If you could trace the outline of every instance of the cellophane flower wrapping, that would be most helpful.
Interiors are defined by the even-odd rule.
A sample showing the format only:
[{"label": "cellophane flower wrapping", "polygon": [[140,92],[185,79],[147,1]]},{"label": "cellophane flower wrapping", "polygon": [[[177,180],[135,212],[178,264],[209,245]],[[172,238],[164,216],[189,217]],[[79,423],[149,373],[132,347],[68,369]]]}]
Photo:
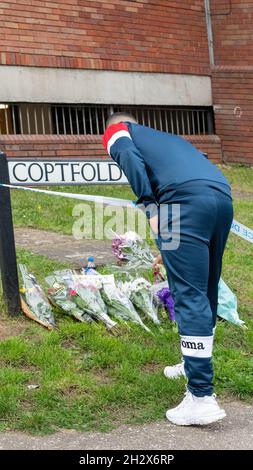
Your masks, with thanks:
[{"label": "cellophane flower wrapping", "polygon": [[108,316],[106,306],[101,296],[100,291],[102,287],[101,281],[99,280],[99,276],[79,275],[75,274],[75,272],[71,270],[63,270],[61,271],[55,271],[52,275],[47,277],[46,281],[52,284],[52,282],[58,284],[60,283],[65,286],[65,292],[67,295],[68,304],[64,303],[65,309],[71,306],[70,302],[76,306],[70,309],[71,314],[82,321],[87,321],[89,318],[98,321],[102,321],[108,329],[111,329],[118,324]]},{"label": "cellophane flower wrapping", "polygon": [[19,267],[22,278],[22,283],[21,292],[27,305],[35,317],[46,325],[53,327],[56,327],[55,323],[54,316],[51,306],[44,292],[34,276],[30,273],[28,271],[25,265],[19,263]]},{"label": "cellophane flower wrapping", "polygon": [[147,331],[150,332],[149,328],[144,324],[142,320],[131,301],[121,288],[116,286],[113,274],[108,276],[103,276],[102,283],[102,291],[101,291],[103,299],[107,306],[109,314],[113,316],[122,320],[131,321],[140,325]]},{"label": "cellophane flower wrapping", "polygon": [[133,304],[135,308],[139,311],[146,317],[152,320],[156,325],[160,324],[157,313],[157,309],[155,306],[153,301],[154,297],[151,289],[151,285],[148,281],[141,277],[139,278],[130,280],[129,282],[123,282],[119,284],[120,289],[127,295]]},{"label": "cellophane flower wrapping", "polygon": [[124,271],[137,270],[135,271],[151,268],[155,258],[151,251],[150,247],[147,244],[137,233],[132,231],[127,231],[124,235],[120,235],[115,233],[112,242],[112,251],[114,255],[118,261],[124,261],[124,266],[121,265],[121,270]]},{"label": "cellophane flower wrapping", "polygon": [[48,277],[48,283],[50,286],[48,289],[48,296],[52,304],[56,306],[69,315],[73,317],[82,322],[87,322],[91,323],[93,320],[91,316],[85,312],[82,308],[82,302],[76,291],[67,287],[64,283],[60,282],[55,282],[51,283]]},{"label": "cellophane flower wrapping", "polygon": [[235,294],[231,290],[223,280],[224,279],[220,278],[218,289],[218,302],[217,315],[222,318],[236,325],[246,328],[245,322],[240,319],[237,309],[237,298]]},{"label": "cellophane flower wrapping", "polygon": [[115,327],[117,323],[111,319],[107,312],[107,308],[105,303],[101,295],[102,284],[100,276],[81,276],[77,275],[73,277],[74,281],[74,287],[77,293],[80,297],[82,299],[85,310],[88,313],[97,321],[101,321],[105,324],[108,329]]}]

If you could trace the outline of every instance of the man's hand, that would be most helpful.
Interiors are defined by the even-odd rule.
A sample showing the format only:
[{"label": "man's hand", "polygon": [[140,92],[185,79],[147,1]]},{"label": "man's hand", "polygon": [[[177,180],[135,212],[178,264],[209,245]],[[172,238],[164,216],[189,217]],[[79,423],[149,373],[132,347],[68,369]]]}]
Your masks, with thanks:
[{"label": "man's hand", "polygon": [[159,254],[155,259],[153,263],[153,268],[154,270],[158,269],[159,271],[159,267],[163,264],[162,256]]},{"label": "man's hand", "polygon": [[157,235],[158,233],[158,215],[156,215],[152,217],[149,220],[149,224],[153,232],[153,233]]}]

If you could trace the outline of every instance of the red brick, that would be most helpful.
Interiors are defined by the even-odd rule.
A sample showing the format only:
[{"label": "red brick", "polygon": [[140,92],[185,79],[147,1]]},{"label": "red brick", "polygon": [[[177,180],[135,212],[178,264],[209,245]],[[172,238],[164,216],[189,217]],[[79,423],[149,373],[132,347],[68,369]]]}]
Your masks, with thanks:
[{"label": "red brick", "polygon": [[[192,73],[201,74],[209,71],[209,63],[204,10],[202,0],[196,0],[192,6],[191,0],[184,0],[180,2],[164,1],[160,4],[143,0],[134,3],[124,0],[103,1],[73,0],[45,2],[22,0],[14,3],[8,0],[0,2],[1,7],[4,12],[1,33],[5,35],[6,42],[1,43],[1,52],[15,52],[15,56],[6,56],[6,63],[13,65],[24,64],[33,66],[66,67],[66,59],[69,67],[105,69],[105,62],[109,62],[108,68],[114,70]],[[74,60],[69,59],[69,53],[73,53]],[[58,51],[63,60],[57,59]],[[26,60],[20,54],[28,54]],[[119,48],[117,39],[122,40]],[[17,39],[17,29],[21,37]],[[31,42],[32,50],[27,49]],[[84,56],[91,61],[82,60]]]},{"label": "red brick", "polygon": [[[8,156],[17,158],[36,157],[51,158],[56,156],[59,158],[77,158],[82,156],[88,159],[108,158],[102,146],[100,136],[31,136],[27,135],[23,136],[6,136],[0,135],[0,143],[2,151],[5,151]],[[210,159],[216,162],[222,162],[222,156],[220,139],[216,136],[192,136],[186,138],[199,148],[202,151],[208,153]]]}]

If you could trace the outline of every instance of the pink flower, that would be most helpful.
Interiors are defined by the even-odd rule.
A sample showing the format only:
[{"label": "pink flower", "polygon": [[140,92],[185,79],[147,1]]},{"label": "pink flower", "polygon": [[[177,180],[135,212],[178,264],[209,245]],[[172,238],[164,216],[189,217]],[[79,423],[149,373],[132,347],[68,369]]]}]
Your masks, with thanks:
[{"label": "pink flower", "polygon": [[126,255],[122,253],[122,250],[123,240],[119,235],[112,240],[112,251],[114,255],[118,260],[122,260],[126,259]]},{"label": "pink flower", "polygon": [[71,296],[76,296],[77,294],[77,292],[75,290],[71,289],[70,288],[69,293]]}]

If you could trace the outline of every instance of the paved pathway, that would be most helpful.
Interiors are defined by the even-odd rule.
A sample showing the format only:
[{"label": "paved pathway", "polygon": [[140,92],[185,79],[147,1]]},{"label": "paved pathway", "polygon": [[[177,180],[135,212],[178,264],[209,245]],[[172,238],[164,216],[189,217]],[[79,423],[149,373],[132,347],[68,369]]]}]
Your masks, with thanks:
[{"label": "paved pathway", "polygon": [[253,192],[251,191],[247,191],[233,190],[233,192],[232,193],[234,198],[236,198],[246,200],[252,201],[253,199]]},{"label": "paved pathway", "polygon": [[114,263],[115,259],[112,254],[111,245],[111,241],[95,240],[76,240],[71,236],[53,232],[30,228],[22,227],[15,227],[15,238],[17,246],[21,247],[35,254],[44,255],[52,259],[69,262],[75,266],[80,266],[80,258],[84,258],[85,260],[90,256],[94,256],[97,265],[102,264]]},{"label": "paved pathway", "polygon": [[5,449],[11,450],[22,449],[36,450],[41,449],[65,449],[88,450],[98,449],[105,450],[201,450],[233,449],[253,450],[253,406],[239,402],[229,402],[223,404],[227,412],[227,416],[224,420],[205,427],[181,427],[175,426],[165,421],[139,426],[122,426],[109,433],[79,433],[75,431],[64,431],[51,435],[43,437],[36,437],[21,433],[12,432],[0,433],[0,450]]}]

